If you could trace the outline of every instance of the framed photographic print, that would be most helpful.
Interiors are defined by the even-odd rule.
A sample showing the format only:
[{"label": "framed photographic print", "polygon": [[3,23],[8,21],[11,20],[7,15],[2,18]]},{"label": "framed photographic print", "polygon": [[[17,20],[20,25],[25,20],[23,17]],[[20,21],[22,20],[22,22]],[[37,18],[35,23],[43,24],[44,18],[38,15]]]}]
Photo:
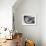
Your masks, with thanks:
[{"label": "framed photographic print", "polygon": [[35,25],[36,23],[36,16],[26,14],[22,16],[22,24],[25,25]]}]

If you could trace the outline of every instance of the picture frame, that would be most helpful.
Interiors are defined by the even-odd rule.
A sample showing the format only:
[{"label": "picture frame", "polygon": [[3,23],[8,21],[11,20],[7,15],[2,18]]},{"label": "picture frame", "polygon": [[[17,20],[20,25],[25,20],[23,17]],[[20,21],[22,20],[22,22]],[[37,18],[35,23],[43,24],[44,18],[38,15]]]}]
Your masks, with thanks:
[{"label": "picture frame", "polygon": [[22,25],[36,25],[36,16],[35,16],[31,14],[23,14],[22,19]]}]

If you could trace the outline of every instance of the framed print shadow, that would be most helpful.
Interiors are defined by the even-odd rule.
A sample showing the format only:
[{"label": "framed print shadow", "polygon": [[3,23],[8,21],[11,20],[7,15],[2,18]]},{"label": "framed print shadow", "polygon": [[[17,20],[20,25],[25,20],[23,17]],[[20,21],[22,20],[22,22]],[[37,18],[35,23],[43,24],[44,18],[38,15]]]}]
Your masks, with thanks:
[{"label": "framed print shadow", "polygon": [[28,15],[23,15],[22,18],[22,24],[25,25],[36,25],[36,16]]}]

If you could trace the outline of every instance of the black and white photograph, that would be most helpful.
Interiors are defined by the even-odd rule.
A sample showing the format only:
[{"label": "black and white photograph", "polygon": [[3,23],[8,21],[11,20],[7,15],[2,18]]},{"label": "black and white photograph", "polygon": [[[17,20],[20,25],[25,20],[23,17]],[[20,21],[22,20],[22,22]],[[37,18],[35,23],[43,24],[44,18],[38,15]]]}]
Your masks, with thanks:
[{"label": "black and white photograph", "polygon": [[23,20],[22,24],[23,22],[23,25],[35,25],[36,23],[36,16],[26,15],[24,15],[23,18],[22,22]]}]

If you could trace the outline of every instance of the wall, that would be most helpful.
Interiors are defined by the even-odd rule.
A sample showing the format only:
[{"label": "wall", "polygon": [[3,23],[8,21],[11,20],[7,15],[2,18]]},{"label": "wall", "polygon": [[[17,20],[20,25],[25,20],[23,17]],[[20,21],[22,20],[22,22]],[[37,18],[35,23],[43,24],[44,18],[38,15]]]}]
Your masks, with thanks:
[{"label": "wall", "polygon": [[41,25],[41,36],[42,46],[46,46],[46,0],[42,0],[41,3],[41,17],[40,21]]},{"label": "wall", "polygon": [[[37,46],[41,46],[41,25],[40,21],[41,17],[41,0],[24,0],[20,3],[19,7],[18,5],[16,9],[16,7],[13,7],[14,16],[15,22],[14,21],[15,25],[15,29],[19,30],[18,31],[18,32],[22,32],[23,34],[24,39],[27,39],[25,38],[29,39],[34,40],[36,45]],[[22,18],[23,14],[26,14],[24,13],[29,14],[33,14],[31,15],[36,16],[36,25],[32,25],[28,26],[26,25],[22,25]],[[16,6],[15,4],[14,6]]]},{"label": "wall", "polygon": [[12,28],[12,8],[13,4],[17,1],[15,0],[0,0],[0,27],[6,27],[10,29]]}]

